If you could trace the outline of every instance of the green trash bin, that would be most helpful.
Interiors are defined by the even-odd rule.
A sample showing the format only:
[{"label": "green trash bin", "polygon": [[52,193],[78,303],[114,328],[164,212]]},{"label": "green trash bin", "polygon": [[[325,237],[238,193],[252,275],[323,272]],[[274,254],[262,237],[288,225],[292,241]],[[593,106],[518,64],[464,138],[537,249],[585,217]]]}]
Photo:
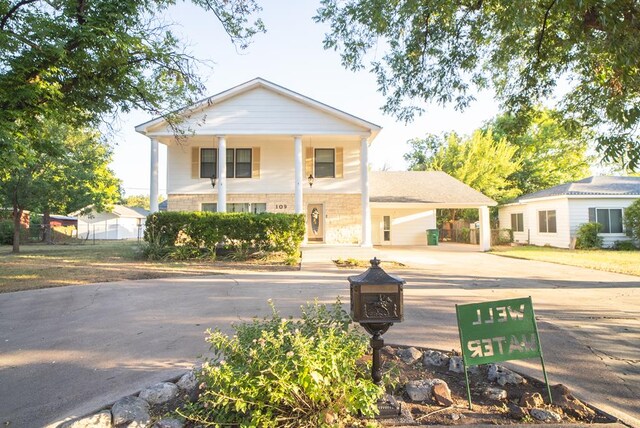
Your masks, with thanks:
[{"label": "green trash bin", "polygon": [[438,245],[439,237],[439,230],[437,229],[428,229],[427,232],[427,244],[430,246],[434,245],[436,246]]}]

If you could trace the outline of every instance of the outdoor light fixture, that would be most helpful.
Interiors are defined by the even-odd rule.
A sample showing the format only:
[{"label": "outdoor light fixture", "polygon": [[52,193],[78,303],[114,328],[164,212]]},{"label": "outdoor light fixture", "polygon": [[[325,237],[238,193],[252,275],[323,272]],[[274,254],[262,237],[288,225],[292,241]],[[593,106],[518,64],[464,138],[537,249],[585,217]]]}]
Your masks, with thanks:
[{"label": "outdoor light fixture", "polygon": [[[384,344],[382,336],[394,322],[403,322],[403,287],[406,281],[396,276],[387,274],[380,266],[380,260],[374,257],[370,262],[372,266],[360,275],[348,277],[350,288],[350,299],[351,317],[354,322],[358,322],[372,336],[370,343],[373,351],[372,378],[375,384],[380,385],[382,378],[382,368],[380,358],[380,351]],[[379,417],[394,417],[400,414],[400,407],[394,397],[387,394],[377,403],[380,411]]]},{"label": "outdoor light fixture", "polygon": [[214,188],[215,190],[216,180],[216,175],[214,172],[210,178],[210,181],[213,189]]},{"label": "outdoor light fixture", "polygon": [[310,174],[307,179],[310,186],[311,187],[312,187],[314,182],[314,178],[312,174]]}]

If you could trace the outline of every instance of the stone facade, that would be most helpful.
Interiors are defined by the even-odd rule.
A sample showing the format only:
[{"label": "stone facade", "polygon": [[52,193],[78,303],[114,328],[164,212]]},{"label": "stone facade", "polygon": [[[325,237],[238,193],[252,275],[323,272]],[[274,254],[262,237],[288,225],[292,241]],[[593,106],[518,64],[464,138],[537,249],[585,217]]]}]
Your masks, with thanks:
[{"label": "stone facade", "polygon": [[[324,212],[324,242],[332,244],[340,243],[351,244],[359,244],[361,237],[361,198],[359,194],[312,193],[303,195],[304,209],[310,204],[322,204]],[[234,203],[266,203],[266,212],[281,213],[294,213],[294,194],[239,194],[227,193],[227,204]],[[217,193],[209,194],[168,194],[168,211],[200,211],[203,203],[217,203]],[[307,225],[310,220],[307,216]]]}]

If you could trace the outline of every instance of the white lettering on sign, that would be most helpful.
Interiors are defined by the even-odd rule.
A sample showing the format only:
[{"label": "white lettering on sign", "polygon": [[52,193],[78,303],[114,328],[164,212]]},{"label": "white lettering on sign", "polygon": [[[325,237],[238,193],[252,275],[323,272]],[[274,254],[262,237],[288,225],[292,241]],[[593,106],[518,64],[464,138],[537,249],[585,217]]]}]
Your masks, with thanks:
[{"label": "white lettering on sign", "polygon": [[509,338],[503,336],[476,340],[471,340],[467,342],[467,349],[472,353],[470,358],[481,357],[488,357],[496,355],[500,355],[511,354],[517,352],[537,351],[537,341],[535,333],[529,333],[516,336],[511,334]]},{"label": "white lettering on sign", "polygon": [[472,322],[472,325],[491,324],[495,322],[502,323],[510,321],[519,321],[523,320],[525,308],[523,303],[518,309],[510,306],[503,307],[489,308],[487,316],[484,320],[480,309],[477,309],[477,320]]}]

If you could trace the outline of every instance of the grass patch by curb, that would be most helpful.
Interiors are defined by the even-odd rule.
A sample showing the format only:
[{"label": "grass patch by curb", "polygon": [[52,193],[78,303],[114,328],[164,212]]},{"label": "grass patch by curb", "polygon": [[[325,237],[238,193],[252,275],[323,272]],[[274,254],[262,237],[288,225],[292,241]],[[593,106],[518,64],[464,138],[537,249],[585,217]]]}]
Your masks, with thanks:
[{"label": "grass patch by curb", "polygon": [[508,246],[501,246],[492,248],[491,253],[496,255],[529,260],[541,261],[611,272],[640,276],[640,251],[619,251],[602,249],[590,250],[575,250],[547,247],[525,246],[512,247]]}]

